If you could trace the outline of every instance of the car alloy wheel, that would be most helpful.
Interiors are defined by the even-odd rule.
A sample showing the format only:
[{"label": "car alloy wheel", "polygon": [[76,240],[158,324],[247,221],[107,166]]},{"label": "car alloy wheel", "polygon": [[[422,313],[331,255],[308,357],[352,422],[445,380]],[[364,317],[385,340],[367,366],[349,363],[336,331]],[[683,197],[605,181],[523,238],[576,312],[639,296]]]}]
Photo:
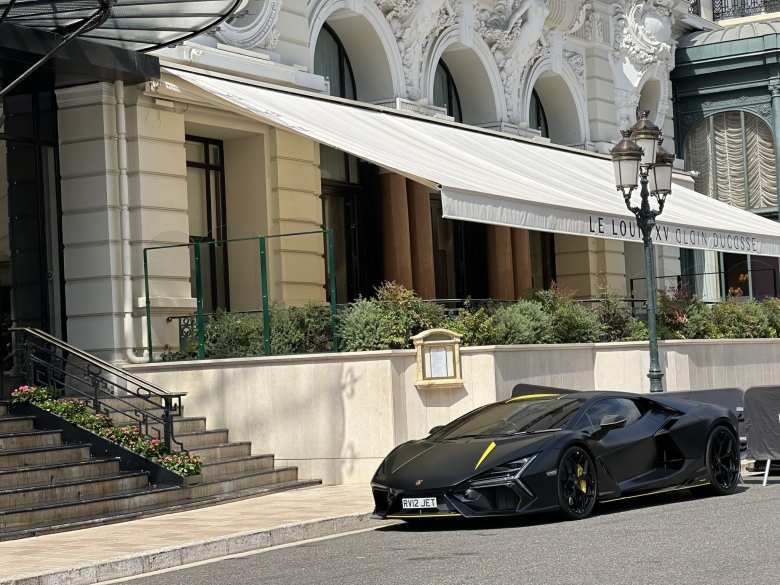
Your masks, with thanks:
[{"label": "car alloy wheel", "polygon": [[711,484],[710,491],[718,495],[732,494],[738,486],[740,474],[739,443],[733,431],[723,425],[719,425],[710,433],[707,443],[706,462]]},{"label": "car alloy wheel", "polygon": [[558,498],[562,513],[567,519],[579,519],[587,517],[592,511],[596,503],[597,485],[597,479],[595,465],[590,455],[582,447],[574,446],[566,450],[560,460],[558,471]]}]

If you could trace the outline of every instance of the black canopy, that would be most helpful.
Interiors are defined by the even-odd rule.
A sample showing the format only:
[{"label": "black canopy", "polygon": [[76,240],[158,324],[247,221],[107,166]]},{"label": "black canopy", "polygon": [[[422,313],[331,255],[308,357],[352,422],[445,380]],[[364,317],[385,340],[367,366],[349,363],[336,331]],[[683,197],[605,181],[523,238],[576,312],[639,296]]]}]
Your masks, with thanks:
[{"label": "black canopy", "polygon": [[182,41],[202,33],[228,18],[243,0],[169,0],[164,2],[153,0],[0,0],[0,22],[65,35],[84,27],[78,37],[137,51],[149,51]]}]

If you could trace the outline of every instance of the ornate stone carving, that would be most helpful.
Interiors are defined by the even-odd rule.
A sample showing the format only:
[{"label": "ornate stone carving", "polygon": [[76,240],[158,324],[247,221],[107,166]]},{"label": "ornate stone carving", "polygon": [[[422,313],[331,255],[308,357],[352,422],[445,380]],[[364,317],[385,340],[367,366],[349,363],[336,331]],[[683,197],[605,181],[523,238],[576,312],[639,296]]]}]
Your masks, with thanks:
[{"label": "ornate stone carving", "polygon": [[566,50],[564,53],[567,61],[572,70],[577,77],[580,84],[583,84],[585,80],[585,75],[586,69],[584,56],[580,53],[575,51]]},{"label": "ornate stone carving", "polygon": [[220,42],[245,49],[263,48],[272,50],[278,44],[279,36],[279,31],[277,27],[282,0],[248,0],[237,12],[234,17],[218,26],[212,33]]},{"label": "ornate stone carving", "polygon": [[588,19],[592,11],[592,3],[586,0],[575,1],[569,0],[548,0],[548,7],[549,13],[545,23],[545,28],[558,30],[568,34],[573,34],[582,28]]},{"label": "ornate stone carving", "polygon": [[443,31],[457,23],[457,13],[452,0],[444,0],[438,8],[432,12],[418,8],[418,0],[375,0],[387,19],[396,38],[402,58],[407,96],[412,99],[422,99],[424,90],[421,86],[425,58],[433,43]]},{"label": "ornate stone carving", "polygon": [[650,0],[646,2],[637,2],[633,0],[624,0],[614,5],[613,28],[613,50],[621,57],[625,57],[639,70],[645,69],[652,64],[667,64],[670,70],[673,66],[673,52],[675,43],[672,37],[672,22],[671,11],[673,0]]},{"label": "ornate stone carving", "polygon": [[523,77],[526,70],[536,61],[546,48],[543,35],[548,9],[544,0],[498,0],[494,9],[480,9],[477,13],[477,24],[476,29],[486,42],[492,53],[496,62],[501,76],[508,117],[511,122],[516,123],[519,118],[516,105],[519,82]]}]

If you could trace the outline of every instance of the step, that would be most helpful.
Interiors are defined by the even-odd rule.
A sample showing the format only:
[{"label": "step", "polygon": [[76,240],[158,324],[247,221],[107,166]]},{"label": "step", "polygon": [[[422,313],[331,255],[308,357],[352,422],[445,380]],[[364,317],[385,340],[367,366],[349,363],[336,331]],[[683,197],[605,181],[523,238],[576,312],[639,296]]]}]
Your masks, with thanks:
[{"label": "step", "polygon": [[[178,417],[174,417],[174,433],[192,433],[203,432],[207,430],[205,417]],[[155,436],[159,433],[162,437],[163,429],[163,425],[160,423],[149,424],[149,433]]]},{"label": "step", "polygon": [[206,482],[216,480],[230,479],[234,477],[252,474],[263,470],[272,469],[274,465],[274,455],[270,454],[252,456],[229,459],[203,464],[201,471],[201,481]]},{"label": "step", "polygon": [[189,454],[197,456],[205,463],[230,459],[234,459],[251,455],[251,443],[247,442],[237,442],[235,443],[228,443],[189,450]]},{"label": "step", "polygon": [[21,467],[51,465],[81,462],[90,459],[90,445],[83,444],[81,445],[66,445],[54,447],[46,447],[27,449],[0,451],[0,469],[11,469]]},{"label": "step", "polygon": [[0,434],[30,431],[34,430],[34,426],[35,416],[30,416],[18,417],[0,416]]},{"label": "step", "polygon": [[95,519],[153,508],[167,506],[183,498],[182,489],[176,485],[167,487],[157,487],[121,494],[83,499],[79,501],[62,502],[33,506],[11,510],[0,511],[0,539],[3,532],[38,526],[49,527],[68,522],[90,518]]},{"label": "step", "polygon": [[136,491],[143,489],[149,485],[147,472],[136,472],[98,478],[83,479],[43,486],[34,486],[0,490],[0,510],[9,510],[65,501],[74,501],[94,497],[100,497]]},{"label": "step", "polygon": [[137,519],[175,512],[180,512],[232,501],[249,497],[256,497],[298,489],[321,485],[321,480],[299,480],[291,482],[279,483],[206,498],[173,501],[160,507],[148,507],[121,513],[94,518],[78,518],[66,521],[56,525],[24,527],[18,529],[0,530],[0,541],[36,536],[67,530],[72,530]]},{"label": "step", "polygon": [[193,433],[175,433],[174,437],[182,446],[174,445],[172,449],[176,450],[180,449],[184,450],[188,450],[225,444],[229,442],[227,429],[214,429],[212,430],[204,431]]},{"label": "step", "polygon": [[199,484],[191,487],[191,498],[200,498],[231,493],[275,484],[297,481],[298,477],[298,470],[294,467],[279,468],[263,470],[249,475],[228,479]]},{"label": "step", "polygon": [[34,448],[54,446],[60,446],[62,443],[61,435],[62,431],[58,430],[47,430],[43,431],[32,431],[13,433],[0,434],[0,450],[13,450],[29,448]]},{"label": "step", "polygon": [[0,485],[4,489],[47,485],[80,479],[84,480],[120,474],[119,458],[113,458],[109,459],[91,459],[83,461],[61,463],[57,464],[22,467],[6,470],[0,470]]}]

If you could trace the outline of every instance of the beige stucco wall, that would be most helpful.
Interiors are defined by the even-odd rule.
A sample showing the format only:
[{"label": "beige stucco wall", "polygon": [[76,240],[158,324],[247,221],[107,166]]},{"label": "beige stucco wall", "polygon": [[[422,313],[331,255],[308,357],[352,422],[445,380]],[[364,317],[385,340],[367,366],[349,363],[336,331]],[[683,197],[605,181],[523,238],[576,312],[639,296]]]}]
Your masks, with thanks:
[{"label": "beige stucco wall", "polygon": [[[431,427],[445,423],[481,405],[510,397],[513,386],[519,382],[573,388],[648,392],[646,343],[616,343],[466,348],[462,350],[463,389],[454,390],[415,388],[415,352],[408,350],[151,364],[128,367],[135,373],[168,390],[188,392],[183,404],[187,415],[208,417],[209,428],[229,427],[231,441],[252,441],[254,453],[275,453],[279,465],[296,465],[304,478],[319,478],[328,484],[368,482],[382,458],[398,443],[425,436]],[[744,388],[776,382],[780,375],[780,340],[708,341],[661,342],[661,360],[665,370],[666,390],[685,390],[735,386]]]},{"label": "beige stucco wall", "polygon": [[607,292],[623,297],[626,293],[626,262],[624,254],[624,241],[590,238],[579,236],[555,234],[556,282],[562,289],[575,291],[578,297],[596,297]]}]

